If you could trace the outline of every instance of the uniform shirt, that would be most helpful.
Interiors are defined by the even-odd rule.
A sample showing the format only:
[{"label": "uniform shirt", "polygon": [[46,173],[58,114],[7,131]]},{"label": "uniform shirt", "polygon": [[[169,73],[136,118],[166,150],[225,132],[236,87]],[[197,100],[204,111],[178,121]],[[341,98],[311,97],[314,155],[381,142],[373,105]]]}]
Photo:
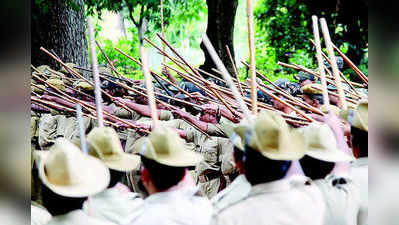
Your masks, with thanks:
[{"label": "uniform shirt", "polygon": [[58,216],[53,217],[49,222],[47,225],[116,225],[113,223],[109,222],[92,217],[89,216],[81,210],[75,210],[73,211],[68,213],[64,215]]},{"label": "uniform shirt", "polygon": [[213,219],[212,224],[228,225],[232,224],[237,225],[246,225],[250,224],[263,225],[277,224],[292,225],[319,225],[323,224],[323,216],[326,210],[321,192],[314,184],[304,185],[294,185],[289,178],[280,180],[256,185],[252,187],[248,197],[224,209],[217,215]]},{"label": "uniform shirt", "polygon": [[359,189],[360,191],[360,196],[361,200],[360,205],[360,211],[358,220],[358,224],[361,225],[367,224],[368,218],[368,158],[366,157],[364,158],[360,158],[354,161],[351,166],[352,174],[353,181]]},{"label": "uniform shirt", "polygon": [[325,200],[327,212],[325,215],[325,225],[333,225],[337,224],[342,225],[352,225],[357,224],[357,217],[359,212],[360,204],[360,199],[359,190],[350,177],[338,176],[334,175],[330,175],[323,179],[315,180],[314,182],[319,188],[323,194]]},{"label": "uniform shirt", "polygon": [[251,185],[247,180],[245,176],[246,175],[240,175],[235,178],[235,179],[227,188],[220,192],[215,196],[211,199],[211,201],[216,211],[222,210],[223,209],[229,206],[234,204],[239,201],[244,199],[245,198],[249,195],[251,189]]},{"label": "uniform shirt", "polygon": [[143,203],[143,201],[137,193],[129,192],[123,192],[115,187],[107,189],[102,192],[90,197],[90,202],[85,201],[83,205],[83,210],[86,214],[99,219],[104,220],[118,224],[126,224],[131,221],[137,216],[136,213]]},{"label": "uniform shirt", "polygon": [[31,204],[31,225],[44,225],[48,223],[51,219],[51,214],[46,210],[45,209]]},{"label": "uniform shirt", "polygon": [[[139,121],[143,116],[135,111],[133,110],[131,110],[129,111],[123,108],[118,106],[114,103],[113,103],[109,105],[113,110],[113,115],[114,115],[120,118],[133,120],[134,121]],[[160,120],[169,120],[173,119],[173,115],[171,111],[165,110],[160,110]]]},{"label": "uniform shirt", "polygon": [[210,222],[213,209],[209,200],[203,197],[196,196],[197,189],[192,187],[192,190],[180,190],[165,192],[161,192],[153,194],[146,198],[142,207],[141,206],[140,214],[137,218],[130,222],[129,225],[181,225],[208,225]]},{"label": "uniform shirt", "polygon": [[38,142],[41,149],[42,150],[47,150],[54,144],[55,140],[57,137],[57,119],[63,115],[60,115],[54,116],[50,114],[42,114],[42,116],[39,121],[38,134]]}]

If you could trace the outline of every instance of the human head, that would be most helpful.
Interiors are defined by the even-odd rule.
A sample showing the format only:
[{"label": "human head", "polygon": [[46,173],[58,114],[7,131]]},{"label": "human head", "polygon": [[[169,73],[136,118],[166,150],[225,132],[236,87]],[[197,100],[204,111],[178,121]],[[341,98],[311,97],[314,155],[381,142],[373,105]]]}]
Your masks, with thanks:
[{"label": "human head", "polygon": [[87,198],[75,198],[62,196],[60,195],[55,193],[48,188],[44,185],[42,185],[42,199],[43,205],[49,212],[52,216],[56,216],[66,214],[74,210],[81,209],[84,202]]},{"label": "human head", "polygon": [[314,75],[300,71],[297,76],[296,74],[294,77],[297,81],[298,80],[300,86],[302,87],[306,85],[311,84],[315,82],[315,78]]},{"label": "human head", "polygon": [[304,101],[310,105],[316,108],[320,108],[324,103],[323,96],[320,94],[304,94],[303,97]]},{"label": "human head", "polygon": [[175,167],[163,165],[158,163],[154,160],[148,159],[145,157],[141,157],[142,162],[143,164],[143,168],[141,174],[141,180],[146,190],[150,195],[158,192],[162,192],[176,185],[184,178],[185,172],[185,167]]},{"label": "human head", "polygon": [[360,129],[356,127],[352,126],[351,129],[351,142],[354,155],[358,158],[363,157],[368,157],[368,132]]},{"label": "human head", "polygon": [[314,180],[321,179],[325,178],[331,172],[334,167],[335,163],[331,162],[328,162],[316,159],[306,155],[301,159],[299,161],[304,172],[307,177],[308,177]]},{"label": "human head", "polygon": [[207,105],[203,105],[203,110],[201,111],[200,120],[204,122],[209,123],[215,124],[219,123],[221,116],[221,112],[219,106],[214,104],[205,104]]},{"label": "human head", "polygon": [[184,141],[173,129],[160,126],[158,126],[148,137],[141,139],[139,147],[138,146],[142,161],[143,167],[141,174],[141,179],[145,188],[150,195],[155,193],[164,191],[177,184],[184,178],[186,168],[199,164],[203,159],[200,154],[194,152],[187,148]]},{"label": "human head", "polygon": [[291,165],[291,161],[286,161],[272,160],[264,156],[259,152],[255,150],[248,146],[246,146],[245,154],[244,167],[245,175],[247,179],[251,185],[255,185],[275,181],[284,178]]}]

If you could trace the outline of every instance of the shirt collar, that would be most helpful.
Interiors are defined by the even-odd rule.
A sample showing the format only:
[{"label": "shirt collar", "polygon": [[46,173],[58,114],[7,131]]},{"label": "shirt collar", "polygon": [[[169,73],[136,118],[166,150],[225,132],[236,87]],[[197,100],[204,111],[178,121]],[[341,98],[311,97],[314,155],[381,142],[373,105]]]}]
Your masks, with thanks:
[{"label": "shirt collar", "polygon": [[287,178],[283,179],[281,179],[276,181],[259,184],[253,186],[251,191],[249,195],[251,196],[263,194],[267,193],[276,192],[286,191],[290,189],[291,187],[291,179]]}]

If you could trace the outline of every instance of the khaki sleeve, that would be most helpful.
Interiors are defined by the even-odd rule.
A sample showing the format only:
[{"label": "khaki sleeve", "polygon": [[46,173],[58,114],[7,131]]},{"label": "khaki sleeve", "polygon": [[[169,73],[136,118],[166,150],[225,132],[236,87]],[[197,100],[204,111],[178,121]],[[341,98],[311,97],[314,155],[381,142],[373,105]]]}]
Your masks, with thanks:
[{"label": "khaki sleeve", "polygon": [[225,135],[220,124],[214,124],[208,123],[207,129],[207,133],[211,136],[215,136],[220,137],[226,136]]},{"label": "khaki sleeve", "polygon": [[161,110],[160,113],[160,120],[165,121],[173,120],[174,118],[172,112],[168,110]]},{"label": "khaki sleeve", "polygon": [[221,168],[222,172],[224,175],[231,174],[236,170],[233,153],[233,146],[229,139],[225,138],[219,138],[218,149],[219,147],[220,160],[222,161]]},{"label": "khaki sleeve", "polygon": [[42,150],[47,150],[54,142],[56,138],[57,122],[57,118],[49,114],[43,114],[39,121],[38,135],[39,145]]},{"label": "khaki sleeve", "polygon": [[114,111],[114,115],[121,118],[126,119],[131,119],[133,116],[133,114],[129,111],[121,107],[116,107],[116,110]]}]

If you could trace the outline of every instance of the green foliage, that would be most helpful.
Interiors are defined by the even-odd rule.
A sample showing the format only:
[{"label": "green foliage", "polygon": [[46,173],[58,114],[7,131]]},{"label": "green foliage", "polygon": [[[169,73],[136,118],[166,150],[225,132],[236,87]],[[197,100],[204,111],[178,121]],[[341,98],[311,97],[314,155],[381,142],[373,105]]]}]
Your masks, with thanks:
[{"label": "green foliage", "polygon": [[[139,47],[137,38],[132,40],[127,40],[126,38],[122,38],[114,45],[111,40],[105,40],[100,43],[105,53],[111,61],[117,61],[113,63],[119,73],[127,77],[134,79],[143,79],[143,75],[140,67],[136,63],[132,61],[128,58],[115,50],[114,47],[118,48],[135,59],[139,59]],[[104,65],[108,65],[107,61],[98,48],[97,47],[97,52],[98,60],[99,64]]]}]

